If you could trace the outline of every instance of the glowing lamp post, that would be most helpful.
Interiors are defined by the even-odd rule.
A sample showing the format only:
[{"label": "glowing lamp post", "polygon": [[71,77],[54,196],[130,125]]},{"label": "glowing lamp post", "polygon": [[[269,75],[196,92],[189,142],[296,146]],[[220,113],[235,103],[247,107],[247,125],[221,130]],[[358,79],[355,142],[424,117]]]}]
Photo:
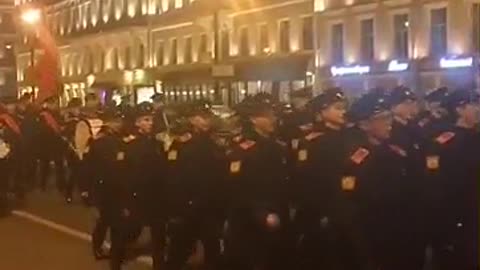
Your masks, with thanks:
[{"label": "glowing lamp post", "polygon": [[32,8],[22,12],[21,17],[22,22],[29,25],[34,25],[41,21],[42,15],[41,10],[36,8]]},{"label": "glowing lamp post", "polygon": [[[29,8],[24,10],[23,10],[20,15],[21,22],[25,25],[29,27],[33,27],[39,24],[42,18],[42,13],[41,9],[37,8]],[[33,44],[30,49],[30,67],[32,71],[32,73],[34,72],[35,60],[35,49]],[[33,80],[31,85],[33,98],[35,98],[35,84]]]}]

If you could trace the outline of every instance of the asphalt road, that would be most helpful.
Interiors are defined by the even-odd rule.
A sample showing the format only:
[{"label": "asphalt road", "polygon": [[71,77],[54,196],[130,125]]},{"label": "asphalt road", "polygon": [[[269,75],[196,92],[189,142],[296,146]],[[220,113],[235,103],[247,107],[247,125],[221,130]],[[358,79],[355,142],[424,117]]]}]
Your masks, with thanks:
[{"label": "asphalt road", "polygon": [[[91,247],[89,241],[50,226],[14,214],[8,217],[0,218],[0,269],[5,270],[81,270],[109,270],[108,263],[95,261],[91,253]],[[59,198],[51,194],[33,194],[29,199],[27,208],[20,210],[51,222],[58,224],[79,232],[88,233],[93,217],[86,208],[78,206],[68,206]],[[125,270],[143,270],[152,269],[149,265],[135,260],[126,265]]]}]

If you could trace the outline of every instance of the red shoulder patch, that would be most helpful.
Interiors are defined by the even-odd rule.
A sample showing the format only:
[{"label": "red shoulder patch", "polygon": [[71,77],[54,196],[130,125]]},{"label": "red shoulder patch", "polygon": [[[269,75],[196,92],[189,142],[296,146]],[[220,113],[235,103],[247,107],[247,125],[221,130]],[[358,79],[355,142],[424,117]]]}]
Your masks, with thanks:
[{"label": "red shoulder patch", "polygon": [[455,137],[455,133],[453,132],[444,132],[435,139],[436,142],[440,144],[444,144],[450,141],[451,139]]},{"label": "red shoulder patch", "polygon": [[370,153],[369,150],[368,150],[364,148],[359,148],[350,158],[354,163],[358,165],[361,164]]},{"label": "red shoulder patch", "polygon": [[407,156],[407,152],[402,148],[397,145],[389,145],[389,148],[394,152],[399,155],[403,157],[406,157]]},{"label": "red shoulder patch", "polygon": [[325,133],[319,132],[312,132],[310,133],[306,136],[305,137],[306,140],[310,141],[324,134]]},{"label": "red shoulder patch", "polygon": [[254,146],[256,143],[256,142],[251,140],[247,140],[239,144],[239,145],[242,149],[247,150]]}]

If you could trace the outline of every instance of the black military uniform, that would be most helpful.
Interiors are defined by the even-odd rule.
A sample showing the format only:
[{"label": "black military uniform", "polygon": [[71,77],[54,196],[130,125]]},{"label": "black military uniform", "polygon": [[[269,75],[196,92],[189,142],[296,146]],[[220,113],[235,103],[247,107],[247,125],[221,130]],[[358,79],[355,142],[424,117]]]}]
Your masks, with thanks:
[{"label": "black military uniform", "polygon": [[31,94],[26,93],[21,97],[17,106],[17,115],[20,121],[20,127],[23,140],[22,163],[21,167],[23,168],[22,172],[22,177],[23,177],[28,189],[33,189],[36,184],[36,175],[40,150],[42,143],[38,142],[40,128],[38,116],[39,111],[35,104],[32,103]]},{"label": "black military uniform", "polygon": [[41,142],[40,158],[40,183],[42,190],[46,190],[47,184],[47,179],[50,166],[50,161],[53,161],[55,165],[55,177],[57,189],[61,191],[65,190],[65,172],[64,161],[66,144],[62,136],[63,125],[61,116],[58,109],[50,109],[49,106],[55,106],[58,102],[58,97],[51,97],[44,101],[46,106],[39,114],[39,128],[38,141]]},{"label": "black military uniform", "polygon": [[[393,122],[392,131],[391,135],[390,142],[402,148],[409,153],[409,155],[420,149],[421,145],[420,146],[421,140],[419,130],[414,121],[413,114],[407,117],[411,117],[413,118],[403,119],[404,116],[397,115],[393,112]],[[399,86],[394,89],[388,97],[387,101],[392,110],[393,111],[396,106],[413,106],[408,104],[408,103],[417,101],[413,92],[409,89],[403,86]]]},{"label": "black military uniform", "polygon": [[[118,208],[122,205],[118,200],[124,199],[119,196],[119,191],[126,187],[122,184],[126,182],[125,177],[124,151],[125,145],[122,134],[106,124],[101,129],[96,140],[91,141],[90,146],[89,156],[92,163],[92,170],[90,175],[92,179],[93,185],[91,192],[91,198],[93,199],[99,215],[92,233],[92,244],[94,255],[98,260],[107,257],[102,247],[104,243],[107,231],[113,222],[120,217]],[[108,122],[116,117],[113,113],[105,116]]]},{"label": "black military uniform", "polygon": [[425,139],[431,138],[448,126],[448,120],[446,116],[447,112],[445,110],[442,106],[445,102],[449,95],[448,88],[444,87],[435,90],[427,94],[424,99],[427,104],[427,110],[426,110],[420,114],[417,120],[417,126],[420,128],[422,137]]},{"label": "black military uniform", "polygon": [[[7,213],[7,193],[9,190],[10,184],[13,184],[16,192],[17,196],[23,197],[24,187],[20,172],[22,168],[20,167],[21,153],[21,131],[19,123],[16,117],[6,109],[0,107],[0,186],[0,215]],[[15,106],[16,98],[2,99],[2,102],[6,106]]]},{"label": "black military uniform", "polygon": [[[204,264],[207,269],[218,269],[220,261],[220,235],[224,221],[224,204],[222,199],[225,195],[223,188],[225,176],[225,162],[224,151],[214,140],[211,127],[201,130],[192,125],[188,131],[178,136],[171,146],[167,153],[169,168],[168,182],[167,189],[170,221],[168,226],[170,241],[168,265],[167,270],[179,270],[183,268],[192,252],[196,241],[201,241],[203,246],[205,259]],[[185,113],[189,121],[197,117],[210,121],[213,116],[208,103],[200,101],[191,105]]]},{"label": "black military uniform", "polygon": [[[75,133],[72,142],[76,157],[75,161],[72,165],[72,171],[73,183],[77,184],[82,198],[88,205],[89,201],[89,192],[91,191],[92,185],[90,173],[92,171],[91,167],[93,166],[89,156],[89,145],[91,141],[95,140],[103,123],[103,112],[96,107],[83,107],[74,127]],[[119,112],[114,107],[104,109],[106,110],[106,115]],[[88,100],[97,99],[93,93],[86,97],[86,102],[90,102]]]},{"label": "black military uniform", "polygon": [[127,147],[133,138],[126,138],[117,130],[113,129],[106,125],[101,129],[98,139],[92,142],[90,154],[91,158],[95,165],[93,175],[95,180],[94,197],[96,205],[99,211],[99,218],[92,235],[94,254],[99,260],[104,254],[101,250],[105,235],[105,231],[110,227],[111,231],[111,250],[110,265],[112,270],[121,269],[121,264],[125,257],[127,243],[136,238],[140,232],[138,220],[138,211],[135,202],[136,198],[133,186],[130,176],[127,159]]},{"label": "black military uniform", "polygon": [[146,225],[150,227],[153,247],[153,259],[154,269],[162,269],[164,265],[165,228],[166,218],[165,190],[166,168],[165,154],[163,149],[163,145],[159,145],[155,139],[153,133],[153,108],[150,103],[145,102],[140,104],[136,107],[134,115],[135,121],[142,118],[146,118],[149,123],[149,130],[143,130],[137,127],[133,134],[133,139],[127,146],[126,158],[128,164],[129,176],[133,194],[135,201],[135,215],[140,219],[137,221],[141,226]]},{"label": "black military uniform", "polygon": [[6,107],[11,107],[0,114],[0,121],[2,121],[5,127],[4,132],[8,139],[10,147],[9,161],[11,165],[10,172],[10,180],[15,193],[18,198],[23,198],[26,186],[22,171],[22,152],[24,149],[24,144],[23,135],[21,129],[20,120],[15,112],[17,101],[18,100],[14,97],[8,98],[2,100]]},{"label": "black military uniform", "polygon": [[64,119],[65,125],[63,132],[62,132],[68,144],[66,151],[66,157],[68,165],[70,172],[69,176],[66,180],[66,184],[65,197],[67,203],[71,203],[72,201],[74,187],[78,184],[78,179],[79,177],[77,168],[79,160],[74,146],[76,127],[80,119],[79,109],[82,105],[82,101],[78,98],[73,98],[69,103],[67,107],[67,112]]},{"label": "black military uniform", "polygon": [[[261,135],[252,124],[245,120],[246,125],[243,130],[244,140],[235,147],[228,157],[229,161],[228,194],[229,201],[228,228],[226,247],[227,261],[229,269],[285,269],[290,269],[289,260],[292,256],[289,249],[294,245],[290,240],[289,195],[288,188],[287,149],[285,144],[279,143],[271,133]],[[270,104],[257,101],[243,108],[241,112],[246,119],[253,117],[272,117],[273,111]]]},{"label": "black military uniform", "polygon": [[[312,128],[312,123],[313,121],[311,113],[307,108],[306,104],[299,104],[297,108],[295,105],[297,104],[288,104],[288,107],[285,107],[280,116],[279,125],[279,136],[282,140],[288,144],[289,148],[295,151],[298,147],[298,141],[310,132]],[[310,99],[312,95],[312,91],[311,87],[306,87],[308,88],[301,89],[294,92],[291,97],[292,100],[304,100],[306,101]]]},{"label": "black military uniform", "polygon": [[[364,133],[363,140],[355,140],[355,144],[348,156],[342,178],[338,180],[338,186],[341,190],[343,195],[337,214],[350,229],[351,244],[355,253],[354,258],[358,261],[359,269],[421,269],[418,260],[418,250],[410,248],[416,234],[417,224],[413,221],[415,217],[415,205],[411,205],[412,196],[416,191],[419,180],[411,177],[407,174],[409,166],[408,153],[400,147],[388,143],[388,131],[391,127],[391,120],[388,109],[385,105],[385,97],[375,93],[365,95],[352,106],[352,114],[356,116],[360,131]],[[379,121],[383,121],[383,132],[378,132]]]},{"label": "black military uniform", "polygon": [[[345,131],[342,125],[334,124],[324,121],[314,123],[313,130],[300,141],[296,157],[296,166],[297,172],[293,180],[297,192],[296,197],[297,213],[296,218],[298,229],[300,269],[358,269],[350,257],[352,252],[349,248],[348,230],[338,217],[340,191],[338,182],[341,178],[349,145]],[[315,98],[310,103],[311,111],[317,114],[337,103],[344,103],[344,94],[338,89],[330,89]]]},{"label": "black military uniform", "polygon": [[429,221],[427,230],[434,253],[434,262],[438,269],[479,269],[478,258],[478,197],[480,173],[478,169],[480,145],[480,135],[475,128],[478,121],[474,115],[471,119],[461,118],[456,111],[463,109],[468,106],[477,107],[474,113],[478,114],[479,95],[474,91],[458,90],[452,93],[445,104],[454,120],[450,126],[444,129],[431,138],[431,143],[428,148],[425,162],[427,175],[424,196],[428,209],[426,213]]}]

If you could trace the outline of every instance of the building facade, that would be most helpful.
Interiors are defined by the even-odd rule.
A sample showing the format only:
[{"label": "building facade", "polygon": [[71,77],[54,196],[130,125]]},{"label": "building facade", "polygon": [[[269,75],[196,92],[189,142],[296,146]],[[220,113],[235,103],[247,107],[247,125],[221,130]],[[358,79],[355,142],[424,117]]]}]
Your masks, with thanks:
[{"label": "building facade", "polygon": [[2,0],[0,2],[0,97],[8,97],[17,95],[16,72],[15,57],[14,50],[15,50],[14,46],[16,41],[15,27],[14,26],[13,17],[14,1]]},{"label": "building facade", "polygon": [[480,1],[474,0],[315,0],[314,6],[316,31],[320,33],[318,41],[315,61],[316,67],[316,82],[319,88],[335,85],[344,87],[354,95],[358,95],[368,89],[376,87],[390,88],[400,84],[407,85],[422,93],[441,86],[448,86],[452,88],[478,87],[479,78],[478,65],[478,55],[480,47]]},{"label": "building facade", "polygon": [[[60,70],[63,86],[63,96],[65,101],[73,97],[83,97],[87,91],[97,91],[105,100],[112,99],[116,100],[125,95],[130,95],[137,103],[147,99],[155,92],[164,92],[170,102],[176,102],[204,98],[230,104],[240,101],[245,95],[263,91],[270,92],[280,100],[287,101],[290,92],[312,82],[314,70],[313,0],[259,0],[255,1],[199,0],[68,0],[56,2],[45,7],[46,22],[51,32],[55,36],[60,53]],[[18,80],[22,91],[31,91],[32,87],[27,77],[32,55],[26,38],[24,44],[17,54],[18,68]],[[34,53],[35,58],[42,53]]]}]

